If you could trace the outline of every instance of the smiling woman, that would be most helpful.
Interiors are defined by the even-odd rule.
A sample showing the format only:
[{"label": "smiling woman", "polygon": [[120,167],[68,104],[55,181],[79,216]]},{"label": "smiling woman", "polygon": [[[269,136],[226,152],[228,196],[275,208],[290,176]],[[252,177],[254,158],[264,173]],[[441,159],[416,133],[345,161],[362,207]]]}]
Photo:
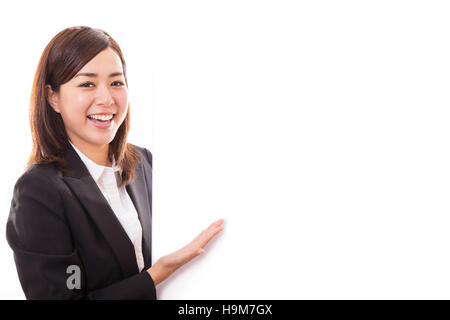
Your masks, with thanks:
[{"label": "smiling woman", "polygon": [[[96,127],[103,128],[107,128],[111,127],[111,123],[117,112],[109,112],[107,111],[102,113],[90,113],[87,117],[93,122]],[[112,72],[106,80],[108,82],[112,81],[111,86],[120,88],[124,88],[123,72]],[[81,78],[85,77],[90,78],[94,78],[95,81],[98,81],[99,76],[97,73],[87,72],[79,72],[74,78],[80,77]],[[108,60],[107,52],[111,49],[107,49],[92,60],[89,64],[95,64],[94,60],[99,61],[102,57],[107,57],[103,60]],[[92,81],[88,81],[79,85],[79,87],[88,88],[94,88],[97,86]],[[112,51],[113,61],[117,62],[117,55]],[[119,78],[120,80],[115,79]]]},{"label": "smiling woman", "polygon": [[[108,145],[113,139],[118,129],[126,117],[128,109],[128,89],[125,85],[125,77],[123,72],[121,59],[115,50],[110,47],[100,52],[81,69],[72,79],[53,90],[51,85],[46,85],[48,100],[51,106],[63,119],[69,140],[77,146],[84,154],[92,154],[95,162],[105,166],[110,166],[107,155]],[[106,158],[107,163],[103,163]]]},{"label": "smiling woman", "polygon": [[222,230],[222,219],[213,223],[186,246],[151,263],[152,240],[152,154],[148,149],[126,142],[130,126],[130,112],[125,60],[118,45],[105,31],[86,27],[72,27],[59,32],[45,48],[36,71],[30,103],[30,118],[33,146],[27,169],[16,182],[6,232],[7,240],[13,251],[20,282],[27,299],[156,299],[156,286],[184,264],[203,253],[207,243]]}]

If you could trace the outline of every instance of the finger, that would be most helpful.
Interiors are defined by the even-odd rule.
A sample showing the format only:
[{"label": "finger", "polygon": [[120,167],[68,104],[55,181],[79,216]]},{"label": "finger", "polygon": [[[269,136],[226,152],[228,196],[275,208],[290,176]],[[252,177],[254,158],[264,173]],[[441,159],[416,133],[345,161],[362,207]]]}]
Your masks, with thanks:
[{"label": "finger", "polygon": [[218,228],[220,228],[224,221],[223,219],[220,219],[216,221],[211,224],[208,228],[204,230],[204,233],[207,234],[211,232],[212,232]]},{"label": "finger", "polygon": [[224,219],[220,219],[212,223],[209,227],[218,226],[220,226],[222,223],[223,225]]},{"label": "finger", "polygon": [[188,246],[201,247],[205,246],[210,240],[216,234],[224,229],[221,225],[224,221],[223,219],[219,219],[211,224],[208,228],[204,230],[195,238],[194,238]]},{"label": "finger", "polygon": [[224,219],[220,219],[212,223],[205,229],[203,230],[205,231],[211,228],[213,228],[217,226],[220,226],[222,223],[223,225]]},{"label": "finger", "polygon": [[223,219],[219,219],[211,224],[208,228],[204,229],[193,241],[196,241],[209,236],[209,232],[210,234],[215,228],[220,226],[224,221]]},{"label": "finger", "polygon": [[217,227],[217,228],[210,230],[209,233],[205,234],[203,238],[202,236],[199,240],[199,245],[200,247],[204,247],[212,238],[224,229],[223,227]]},{"label": "finger", "polygon": [[221,229],[223,230],[223,227],[217,224],[212,224],[206,229],[201,232],[194,240],[197,241],[203,242],[204,239],[210,238],[212,234],[216,232],[216,230]]},{"label": "finger", "polygon": [[171,256],[173,263],[180,266],[186,263],[194,258],[199,255],[200,255],[206,252],[203,248],[217,233],[221,232],[224,228],[220,226],[223,222],[223,219],[220,219],[212,224],[198,236],[190,243],[172,254]]}]

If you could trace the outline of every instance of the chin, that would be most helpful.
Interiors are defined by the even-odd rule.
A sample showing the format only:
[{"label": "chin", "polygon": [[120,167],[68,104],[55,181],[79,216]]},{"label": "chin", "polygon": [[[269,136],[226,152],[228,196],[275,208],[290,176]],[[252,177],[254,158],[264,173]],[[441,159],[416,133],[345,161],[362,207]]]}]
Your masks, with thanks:
[{"label": "chin", "polygon": [[114,137],[114,136],[112,137],[104,138],[90,139],[90,143],[92,144],[99,145],[103,145],[108,144],[113,141]]}]

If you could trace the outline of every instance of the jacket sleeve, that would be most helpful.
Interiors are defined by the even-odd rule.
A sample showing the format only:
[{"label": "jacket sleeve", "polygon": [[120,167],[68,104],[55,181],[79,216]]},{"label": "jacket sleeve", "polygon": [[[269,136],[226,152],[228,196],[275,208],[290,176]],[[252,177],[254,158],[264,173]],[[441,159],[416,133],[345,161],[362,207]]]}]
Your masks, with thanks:
[{"label": "jacket sleeve", "polygon": [[[73,244],[71,232],[64,213],[64,204],[58,190],[45,174],[32,174],[34,171],[29,171],[20,177],[14,188],[13,197],[6,229],[6,237],[13,252],[19,279],[27,299],[156,299],[156,290],[152,279],[146,270],[142,272],[103,288],[89,292],[84,291],[84,283],[85,279],[83,264],[77,251]],[[68,281],[72,273],[68,271],[68,266],[78,266],[80,270],[80,289],[74,288]]]}]

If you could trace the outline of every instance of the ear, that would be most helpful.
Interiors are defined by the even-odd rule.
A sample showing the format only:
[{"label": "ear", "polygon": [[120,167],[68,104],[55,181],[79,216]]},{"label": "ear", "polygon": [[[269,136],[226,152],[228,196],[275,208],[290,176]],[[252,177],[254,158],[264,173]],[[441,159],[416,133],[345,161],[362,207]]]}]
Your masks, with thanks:
[{"label": "ear", "polygon": [[59,104],[59,100],[58,93],[54,91],[53,90],[50,85],[47,84],[45,87],[46,96],[47,100],[52,108],[56,111],[54,112],[60,113]]}]

